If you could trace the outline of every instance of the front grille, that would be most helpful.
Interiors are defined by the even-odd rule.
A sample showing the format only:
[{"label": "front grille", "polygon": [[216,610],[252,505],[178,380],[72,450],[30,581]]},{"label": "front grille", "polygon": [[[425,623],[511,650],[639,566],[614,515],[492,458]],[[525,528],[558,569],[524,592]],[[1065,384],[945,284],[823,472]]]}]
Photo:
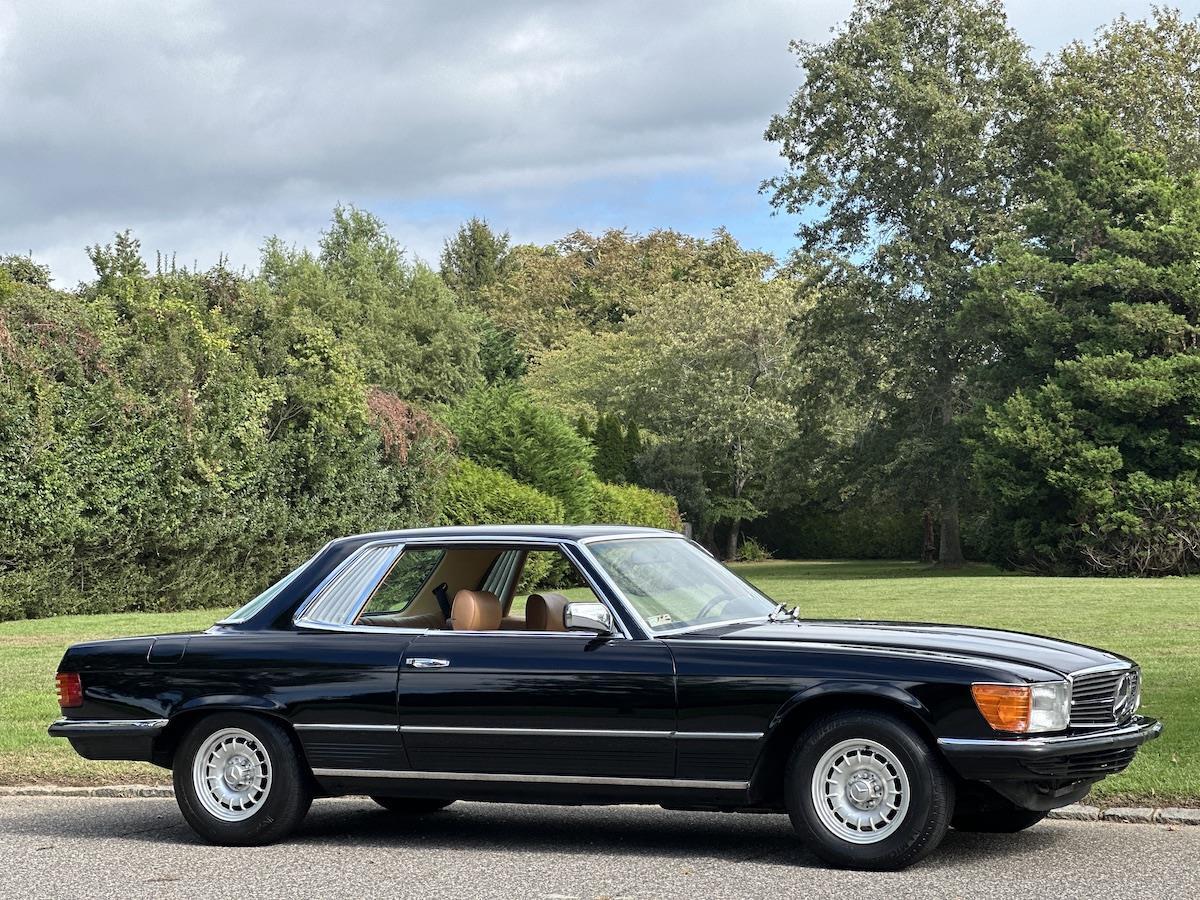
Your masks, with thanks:
[{"label": "front grille", "polygon": [[1136,747],[1112,749],[1041,760],[1032,760],[1025,763],[1025,767],[1034,774],[1043,777],[1067,780],[1077,780],[1102,777],[1120,772],[1130,764],[1136,752]]},{"label": "front grille", "polygon": [[1114,705],[1121,680],[1126,674],[1132,674],[1131,696],[1136,696],[1140,674],[1137,669],[1122,668],[1113,670],[1086,673],[1072,676],[1071,725],[1088,727],[1111,726],[1129,718],[1133,711],[1130,707],[1122,710],[1119,719],[1114,710]]}]

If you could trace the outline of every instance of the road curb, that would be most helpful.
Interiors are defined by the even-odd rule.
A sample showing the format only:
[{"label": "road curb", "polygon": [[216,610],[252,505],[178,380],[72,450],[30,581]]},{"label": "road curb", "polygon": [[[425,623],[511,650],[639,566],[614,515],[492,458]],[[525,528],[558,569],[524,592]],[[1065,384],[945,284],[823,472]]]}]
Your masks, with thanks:
[{"label": "road curb", "polygon": [[[1048,813],[1048,819],[1076,821],[1093,821],[1132,824],[1151,824],[1200,826],[1200,808],[1111,807],[1106,809],[1082,804],[1073,804]],[[85,797],[108,798],[170,798],[175,795],[170,785],[138,785],[78,787],[45,785],[0,787],[0,797]]]},{"label": "road curb", "polygon": [[12,796],[23,797],[86,797],[109,798],[169,798],[174,796],[173,787],[165,785],[138,785],[81,787],[71,786],[20,786],[0,787],[0,797]]}]

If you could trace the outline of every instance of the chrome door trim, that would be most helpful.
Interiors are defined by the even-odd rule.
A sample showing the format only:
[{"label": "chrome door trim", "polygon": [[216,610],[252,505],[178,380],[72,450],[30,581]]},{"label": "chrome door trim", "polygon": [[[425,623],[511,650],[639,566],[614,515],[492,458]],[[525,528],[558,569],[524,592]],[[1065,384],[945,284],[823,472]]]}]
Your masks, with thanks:
[{"label": "chrome door trim", "polygon": [[404,734],[472,734],[550,737],[584,737],[651,738],[679,740],[760,740],[763,736],[763,732],[703,732],[656,730],[607,729],[577,729],[518,727],[393,725],[369,725],[330,723],[305,723],[293,725],[298,730],[398,731]]},{"label": "chrome door trim", "polygon": [[541,736],[552,737],[608,737],[647,738],[672,738],[673,732],[665,731],[606,729],[571,729],[499,727],[444,726],[400,725],[400,731],[405,734],[467,734]]},{"label": "chrome door trim", "polygon": [[746,790],[749,785],[749,781],[733,781],[566,775],[539,775],[425,771],[410,770],[400,771],[345,768],[313,768],[313,774],[319,777],[340,778],[370,778],[447,781],[471,781],[521,783],[678,788],[725,790]]},{"label": "chrome door trim", "polygon": [[292,726],[296,731],[368,731],[397,732],[400,728],[396,725],[366,724],[338,723],[297,723]]}]

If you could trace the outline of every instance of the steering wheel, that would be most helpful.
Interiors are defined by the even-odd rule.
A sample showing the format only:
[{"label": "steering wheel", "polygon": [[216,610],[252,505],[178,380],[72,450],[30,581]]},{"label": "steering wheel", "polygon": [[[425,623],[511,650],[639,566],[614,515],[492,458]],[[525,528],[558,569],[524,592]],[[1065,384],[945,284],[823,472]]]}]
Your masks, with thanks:
[{"label": "steering wheel", "polygon": [[724,594],[719,594],[706,603],[692,621],[698,621],[702,620],[711,612],[733,601],[734,597]]}]

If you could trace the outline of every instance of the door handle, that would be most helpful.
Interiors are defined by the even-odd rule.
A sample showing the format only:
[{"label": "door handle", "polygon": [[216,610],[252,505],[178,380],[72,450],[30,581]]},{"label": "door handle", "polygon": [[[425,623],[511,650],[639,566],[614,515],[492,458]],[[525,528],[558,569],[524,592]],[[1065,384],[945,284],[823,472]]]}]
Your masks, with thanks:
[{"label": "door handle", "polygon": [[406,658],[405,665],[414,668],[424,669],[433,668],[442,668],[449,667],[450,663],[449,659],[439,658]]}]

